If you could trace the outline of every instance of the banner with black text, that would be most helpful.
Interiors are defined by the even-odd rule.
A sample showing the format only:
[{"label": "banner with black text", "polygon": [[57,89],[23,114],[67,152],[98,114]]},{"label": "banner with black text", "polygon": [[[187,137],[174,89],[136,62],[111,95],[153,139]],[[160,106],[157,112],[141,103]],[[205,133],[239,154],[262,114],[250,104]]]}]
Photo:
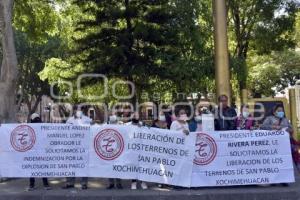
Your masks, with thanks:
[{"label": "banner with black text", "polygon": [[238,131],[211,132],[203,133],[197,133],[196,148],[191,187],[212,186],[248,185],[252,185],[278,183],[290,183],[295,181],[294,177],[293,160],[292,162],[289,134],[284,131],[267,131],[263,130],[243,131]]},{"label": "banner with black text", "polygon": [[244,185],[251,185],[294,182],[294,174],[289,135],[286,131],[265,131],[261,130],[245,131],[229,131],[219,132],[215,131],[199,133],[192,132],[187,136],[181,132],[152,128],[127,125],[90,125],[44,124],[1,124],[0,129],[1,138],[0,143],[0,177],[92,177],[134,179],[151,182],[188,187],[217,186]]}]

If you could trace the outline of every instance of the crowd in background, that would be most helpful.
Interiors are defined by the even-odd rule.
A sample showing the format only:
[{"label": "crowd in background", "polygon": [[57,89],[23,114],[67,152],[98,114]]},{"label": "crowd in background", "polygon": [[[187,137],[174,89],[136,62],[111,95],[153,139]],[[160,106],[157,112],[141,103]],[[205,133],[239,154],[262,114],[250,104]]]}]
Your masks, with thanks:
[{"label": "crowd in background", "polygon": [[[250,110],[248,105],[242,105],[239,112],[240,112],[239,117],[235,108],[229,106],[227,95],[221,95],[218,99],[218,106],[214,108],[210,107],[200,106],[196,109],[195,113],[191,114],[189,110],[183,107],[176,108],[174,114],[170,111],[162,112],[158,114],[157,118],[151,123],[151,127],[164,129],[168,129],[181,132],[187,136],[192,132],[202,131],[205,121],[203,121],[203,116],[208,114],[213,115],[214,130],[218,131],[241,130],[252,130],[256,129],[269,130],[280,130],[284,129],[292,135],[293,131],[291,124],[285,115],[284,109],[282,105],[275,105],[272,110],[272,114],[264,118],[261,124],[258,124]],[[140,126],[144,126],[146,124],[140,120],[138,112],[133,112],[128,109],[121,112],[116,112],[110,111],[107,124],[116,124]],[[87,110],[78,106],[74,106],[73,111],[73,116],[67,120],[66,124],[72,124],[76,125],[85,124],[93,124],[93,122],[87,115]],[[123,187],[120,179],[109,179],[107,189],[122,189]],[[67,178],[66,183],[63,187],[63,189],[75,188],[75,178]],[[83,177],[81,180],[81,188],[84,190],[88,189],[88,178]],[[41,123],[41,120],[38,114],[34,113],[31,117],[31,123]],[[135,191],[138,187],[138,180],[131,180],[131,189]],[[31,178],[28,190],[30,191],[35,189],[35,179]],[[45,189],[49,190],[50,188],[47,178],[42,178]],[[141,182],[140,185],[142,189],[148,189],[147,182]],[[292,150],[298,145],[296,141],[291,138]],[[295,151],[292,151],[294,156]],[[163,187],[163,184],[158,186]],[[286,186],[288,184],[282,184]]]}]

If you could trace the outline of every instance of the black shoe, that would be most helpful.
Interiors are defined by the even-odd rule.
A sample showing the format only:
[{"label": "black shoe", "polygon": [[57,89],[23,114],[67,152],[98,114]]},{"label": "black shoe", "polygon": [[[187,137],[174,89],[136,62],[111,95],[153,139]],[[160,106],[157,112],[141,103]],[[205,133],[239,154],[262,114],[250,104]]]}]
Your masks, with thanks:
[{"label": "black shoe", "polygon": [[82,185],[81,189],[83,190],[87,190],[88,189],[87,185]]},{"label": "black shoe", "polygon": [[116,188],[117,186],[117,189],[123,189],[123,186],[121,184],[117,184]]},{"label": "black shoe", "polygon": [[114,184],[110,184],[108,187],[105,188],[109,190],[114,189]]},{"label": "black shoe", "polygon": [[63,189],[69,189],[74,188],[74,185],[66,185],[61,188]]},{"label": "black shoe", "polygon": [[173,189],[176,190],[183,190],[184,188],[180,186],[174,186]]}]

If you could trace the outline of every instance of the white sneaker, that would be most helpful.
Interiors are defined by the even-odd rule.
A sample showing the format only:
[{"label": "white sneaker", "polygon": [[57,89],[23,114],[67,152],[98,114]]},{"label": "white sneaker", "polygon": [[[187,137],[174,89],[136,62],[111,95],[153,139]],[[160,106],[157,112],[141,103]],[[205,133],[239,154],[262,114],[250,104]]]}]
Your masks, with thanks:
[{"label": "white sneaker", "polygon": [[142,189],[144,190],[148,189],[148,187],[146,183],[144,182],[142,182],[141,185]]},{"label": "white sneaker", "polygon": [[131,190],[137,190],[137,182],[132,182],[131,185]]}]

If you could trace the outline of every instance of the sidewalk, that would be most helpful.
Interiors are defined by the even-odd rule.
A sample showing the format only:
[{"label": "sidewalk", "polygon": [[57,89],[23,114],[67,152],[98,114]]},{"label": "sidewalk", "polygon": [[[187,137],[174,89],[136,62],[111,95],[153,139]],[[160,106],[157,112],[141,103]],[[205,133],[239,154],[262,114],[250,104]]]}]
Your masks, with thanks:
[{"label": "sidewalk", "polygon": [[28,180],[24,179],[11,180],[0,184],[0,200],[72,200],[76,199],[85,200],[145,200],[201,200],[275,200],[300,200],[300,177],[296,176],[296,183],[292,184],[288,187],[278,186],[267,187],[257,186],[246,186],[219,188],[208,188],[176,190],[168,189],[160,189],[154,184],[149,184],[149,190],[138,190],[134,191],[130,190],[130,181],[125,181],[124,188],[123,190],[106,190],[107,182],[105,179],[90,179],[89,184],[89,189],[85,191],[82,191],[79,184],[76,185],[77,189],[65,190],[61,189],[64,183],[64,179],[49,179],[53,190],[47,191],[43,189],[41,180],[37,180],[36,185],[38,187],[35,191],[27,192],[26,188],[28,185]]}]

